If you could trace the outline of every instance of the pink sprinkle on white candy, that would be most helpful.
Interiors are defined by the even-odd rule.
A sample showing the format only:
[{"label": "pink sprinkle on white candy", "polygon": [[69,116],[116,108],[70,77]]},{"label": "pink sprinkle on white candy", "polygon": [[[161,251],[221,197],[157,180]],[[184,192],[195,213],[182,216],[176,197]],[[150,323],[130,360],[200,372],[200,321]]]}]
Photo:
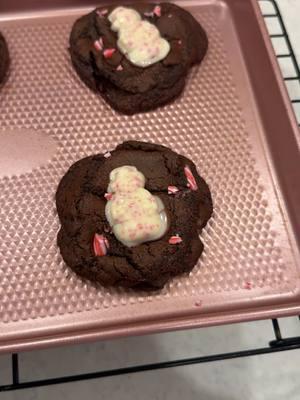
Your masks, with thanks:
[{"label": "pink sprinkle on white candy", "polygon": [[116,69],[118,71],[122,71],[123,70],[123,66],[120,64],[119,64]]},{"label": "pink sprinkle on white candy", "polygon": [[176,236],[171,236],[168,241],[170,245],[171,244],[178,244],[182,242],[182,238],[178,235],[174,235]]},{"label": "pink sprinkle on white candy", "polygon": [[113,195],[112,193],[105,193],[104,195],[105,199],[109,201],[110,200],[112,199]]},{"label": "pink sprinkle on white candy", "polygon": [[175,194],[180,191],[179,190],[176,186],[175,186],[168,186],[168,194]]},{"label": "pink sprinkle on white candy", "polygon": [[103,55],[106,59],[107,57],[107,59],[112,57],[116,50],[115,48],[107,48],[109,49],[105,49],[103,52]]},{"label": "pink sprinkle on white candy", "polygon": [[161,7],[159,6],[155,6],[153,12],[157,17],[160,17],[161,15]]},{"label": "pink sprinkle on white candy", "polygon": [[94,254],[97,256],[105,256],[107,253],[109,247],[109,243],[107,239],[104,235],[100,235],[96,233],[94,236],[93,244]]},{"label": "pink sprinkle on white candy", "polygon": [[187,166],[184,167],[184,172],[186,176],[188,183],[187,185],[191,190],[196,191],[198,188],[196,181],[189,167]]}]

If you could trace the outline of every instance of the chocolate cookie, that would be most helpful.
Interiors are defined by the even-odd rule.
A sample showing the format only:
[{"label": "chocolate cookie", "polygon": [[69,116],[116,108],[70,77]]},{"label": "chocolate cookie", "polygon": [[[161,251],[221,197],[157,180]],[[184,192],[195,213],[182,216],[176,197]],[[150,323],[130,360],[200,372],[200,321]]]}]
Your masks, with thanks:
[{"label": "chocolate cookie", "polygon": [[3,82],[6,76],[8,70],[9,64],[9,54],[7,44],[4,37],[0,31],[0,84]]},{"label": "chocolate cookie", "polygon": [[[119,286],[148,289],[162,288],[171,277],[192,270],[203,250],[203,245],[198,236],[213,212],[211,195],[207,184],[199,175],[193,162],[187,158],[172,151],[166,147],[154,144],[134,141],[128,141],[118,146],[109,154],[99,154],[85,158],[72,165],[60,182],[56,195],[56,205],[61,224],[61,228],[58,234],[58,245],[64,260],[78,275],[106,286]],[[160,199],[164,205],[169,221],[168,230],[161,239],[131,247],[126,246],[116,239],[105,216],[106,196],[110,172],[114,169],[125,165],[135,166],[146,178],[145,188]],[[95,255],[94,242],[95,234],[105,238],[107,253],[101,256]]]},{"label": "chocolate cookie", "polygon": [[[143,19],[156,26],[160,33],[161,37],[167,40],[171,49],[165,58],[145,68],[135,65],[124,56],[118,48],[117,42],[118,36],[111,28],[109,17],[110,13],[118,7],[114,6],[99,8],[77,20],[74,25],[70,37],[70,53],[73,64],[81,79],[91,88],[100,93],[113,108],[125,114],[132,114],[153,109],[172,100],[182,92],[189,68],[193,65],[201,62],[207,50],[208,43],[206,34],[200,25],[190,13],[174,4],[166,3],[157,4],[149,3],[137,3],[125,6],[137,11]],[[114,50],[112,54],[105,54],[106,49]]]}]

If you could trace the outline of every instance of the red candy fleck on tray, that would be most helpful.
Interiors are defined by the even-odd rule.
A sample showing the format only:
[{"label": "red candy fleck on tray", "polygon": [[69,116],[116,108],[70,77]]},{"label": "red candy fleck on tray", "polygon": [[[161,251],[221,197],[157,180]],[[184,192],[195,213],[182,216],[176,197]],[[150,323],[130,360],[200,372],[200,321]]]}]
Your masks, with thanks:
[{"label": "red candy fleck on tray", "polygon": [[174,235],[176,236],[171,236],[168,241],[170,245],[171,244],[178,244],[182,242],[182,238],[178,235]]},{"label": "red candy fleck on tray", "polygon": [[107,239],[104,235],[101,235],[96,233],[94,236],[93,244],[94,254],[97,256],[105,256],[107,253],[109,247],[109,243]]},{"label": "red candy fleck on tray", "polygon": [[180,191],[179,190],[176,186],[175,186],[168,186],[168,194],[175,194]]},{"label": "red candy fleck on tray", "polygon": [[109,49],[105,49],[103,52],[103,54],[104,58],[108,59],[111,58],[116,51],[116,49],[114,48],[107,48]]},{"label": "red candy fleck on tray", "polygon": [[188,183],[187,185],[191,190],[196,191],[198,188],[196,181],[189,167],[187,166],[184,167],[184,172],[186,176]]},{"label": "red candy fleck on tray", "polygon": [[153,14],[157,16],[158,17],[162,16],[161,15],[161,7],[159,6],[155,6],[153,12]]}]

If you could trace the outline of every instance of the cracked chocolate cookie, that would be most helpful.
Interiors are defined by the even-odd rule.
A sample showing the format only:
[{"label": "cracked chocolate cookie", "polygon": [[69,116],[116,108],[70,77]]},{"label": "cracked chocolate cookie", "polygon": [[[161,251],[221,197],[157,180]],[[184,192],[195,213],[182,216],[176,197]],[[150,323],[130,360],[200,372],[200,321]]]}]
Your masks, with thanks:
[{"label": "cracked chocolate cookie", "polygon": [[9,54],[7,44],[4,37],[0,31],[0,84],[3,82],[6,76],[8,70],[9,64]]},{"label": "cracked chocolate cookie", "polygon": [[183,90],[186,77],[191,66],[201,62],[207,50],[208,42],[206,34],[200,25],[189,12],[174,4],[168,3],[155,4],[151,3],[135,3],[126,7],[116,6],[111,6],[99,8],[77,20],[73,26],[70,37],[70,54],[74,66],[81,79],[91,88],[102,95],[105,100],[115,109],[122,113],[129,114],[150,110],[169,102],[178,96]]},{"label": "cracked chocolate cookie", "polygon": [[161,145],[134,141],[129,141],[119,145],[110,153],[94,155],[80,160],[72,165],[59,184],[56,196],[56,204],[61,226],[58,236],[58,244],[63,258],[67,265],[80,276],[105,286],[120,286],[141,289],[160,289],[171,277],[192,270],[203,250],[203,245],[198,235],[211,216],[213,209],[209,187],[199,175],[193,162],[187,158]]}]

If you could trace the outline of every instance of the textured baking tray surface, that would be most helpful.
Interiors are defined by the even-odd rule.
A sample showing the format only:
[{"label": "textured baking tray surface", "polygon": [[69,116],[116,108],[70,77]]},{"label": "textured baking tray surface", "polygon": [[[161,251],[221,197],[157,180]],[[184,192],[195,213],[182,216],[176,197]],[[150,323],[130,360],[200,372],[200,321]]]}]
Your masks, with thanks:
[{"label": "textured baking tray surface", "polygon": [[[1,344],[26,346],[26,341],[33,343],[53,334],[62,337],[69,332],[70,337],[86,332],[97,332],[95,337],[129,333],[129,326],[136,326],[136,332],[160,329],[164,321],[172,320],[172,327],[185,326],[176,320],[191,315],[203,316],[203,323],[209,323],[204,317],[212,311],[215,315],[253,307],[267,306],[279,300],[283,301],[294,293],[299,281],[299,274],[283,218],[268,170],[258,127],[250,124],[254,116],[245,107],[243,98],[252,97],[245,77],[239,75],[240,89],[235,84],[235,71],[244,69],[234,30],[228,28],[224,36],[224,24],[232,23],[224,8],[214,3],[213,7],[208,3],[190,9],[208,31],[210,48],[201,68],[193,68],[183,96],[172,104],[153,112],[131,117],[118,115],[80,81],[71,66],[67,49],[70,29],[76,15],[3,21],[1,28],[8,40],[12,62],[9,79],[1,91],[0,133],[11,131],[15,135],[38,134],[41,143],[28,148],[18,161],[7,160],[7,166],[32,160],[21,175],[6,176],[5,166],[0,173],[0,340]],[[54,203],[54,197],[58,181],[73,162],[85,156],[112,149],[116,144],[129,139],[144,140],[164,144],[194,160],[200,173],[210,185],[214,203],[214,215],[202,235],[206,250],[191,274],[174,279],[159,293],[136,293],[126,290],[97,288],[80,280],[64,265],[56,245],[56,236],[59,226]],[[45,157],[34,165],[40,147],[44,149]],[[236,55],[228,54],[227,48],[236,49]],[[146,327],[150,320],[153,328]],[[53,153],[53,142],[57,147]]]}]

